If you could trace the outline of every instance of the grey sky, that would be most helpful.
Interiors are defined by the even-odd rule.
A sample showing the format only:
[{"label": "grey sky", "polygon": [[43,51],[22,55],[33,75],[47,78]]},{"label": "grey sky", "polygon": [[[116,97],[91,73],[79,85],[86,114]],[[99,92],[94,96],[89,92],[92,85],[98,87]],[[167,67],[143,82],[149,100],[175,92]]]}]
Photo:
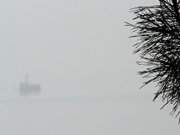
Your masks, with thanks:
[{"label": "grey sky", "polygon": [[[151,4],[151,0],[146,1],[138,0],[128,0],[124,1],[120,0],[7,0],[5,1],[0,1],[0,34],[1,38],[0,43],[0,104],[0,134],[7,135],[60,135],[58,134],[67,135],[111,135],[153,135],[167,135],[171,134],[176,135],[180,132],[177,122],[174,118],[169,115],[169,110],[167,109],[160,111],[160,104],[151,102],[154,90],[152,86],[145,87],[143,91],[139,89],[143,80],[135,73],[141,68],[136,65],[137,56],[132,55],[134,39],[128,39],[131,33],[129,29],[124,26],[124,21],[130,21],[132,14],[129,13],[129,9],[135,6]],[[41,96],[24,98],[18,95],[18,85],[25,78],[23,77],[28,73],[32,82],[39,82],[42,86],[42,91]]]}]

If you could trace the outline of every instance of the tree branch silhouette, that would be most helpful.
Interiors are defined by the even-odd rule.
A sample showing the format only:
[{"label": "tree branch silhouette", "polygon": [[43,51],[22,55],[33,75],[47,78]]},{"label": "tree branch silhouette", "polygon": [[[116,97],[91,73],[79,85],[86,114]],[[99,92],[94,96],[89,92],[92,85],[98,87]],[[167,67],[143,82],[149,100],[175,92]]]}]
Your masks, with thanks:
[{"label": "tree branch silhouette", "polygon": [[158,4],[151,6],[143,6],[137,7],[132,10],[135,15],[134,19],[133,17],[134,24],[127,23],[127,25],[131,27],[133,32],[137,34],[131,36],[139,39],[135,46],[135,50],[134,52],[139,54],[141,59],[140,63],[138,64],[146,66],[145,70],[138,72],[145,78],[149,79],[143,83],[146,85],[153,82],[157,83],[158,87],[158,91],[156,92],[153,101],[160,97],[165,104],[161,107],[163,108],[169,104],[173,105],[172,112],[177,112],[178,108],[180,105],[180,12],[179,14],[180,6],[180,0],[158,0]]}]

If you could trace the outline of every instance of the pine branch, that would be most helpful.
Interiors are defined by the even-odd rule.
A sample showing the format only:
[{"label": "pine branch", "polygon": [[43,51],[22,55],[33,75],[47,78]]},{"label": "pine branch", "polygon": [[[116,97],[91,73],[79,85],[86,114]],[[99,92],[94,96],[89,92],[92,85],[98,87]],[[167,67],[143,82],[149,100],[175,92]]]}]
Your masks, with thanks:
[{"label": "pine branch", "polygon": [[144,77],[149,79],[143,83],[146,85],[153,82],[157,84],[159,87],[158,91],[155,94],[154,101],[161,96],[162,102],[167,101],[162,107],[163,109],[166,105],[170,104],[173,106],[172,111],[175,113],[180,105],[180,15],[179,10],[180,0],[159,0],[159,4],[147,7],[143,6],[132,9],[135,15],[133,19],[135,23],[131,24],[127,23],[127,25],[131,27],[135,35],[131,36],[140,39],[135,45],[135,50],[134,52],[139,54],[142,61],[139,62],[139,64],[144,65],[146,68],[138,73]]}]

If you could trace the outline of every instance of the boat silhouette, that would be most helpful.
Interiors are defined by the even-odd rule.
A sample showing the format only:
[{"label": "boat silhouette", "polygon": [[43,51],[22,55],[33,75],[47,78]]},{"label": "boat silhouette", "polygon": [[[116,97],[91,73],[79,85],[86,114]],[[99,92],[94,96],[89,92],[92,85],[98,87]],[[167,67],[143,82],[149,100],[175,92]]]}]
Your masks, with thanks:
[{"label": "boat silhouette", "polygon": [[26,76],[24,81],[20,83],[19,88],[20,95],[22,96],[35,95],[40,94],[41,88],[40,84],[36,83],[30,83],[28,77],[29,76]]}]

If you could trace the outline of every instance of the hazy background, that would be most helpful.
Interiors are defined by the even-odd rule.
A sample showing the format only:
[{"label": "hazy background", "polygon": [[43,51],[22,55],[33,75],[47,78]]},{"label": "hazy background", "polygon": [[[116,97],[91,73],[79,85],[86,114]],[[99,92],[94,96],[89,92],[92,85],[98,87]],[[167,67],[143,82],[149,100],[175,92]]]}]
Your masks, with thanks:
[{"label": "hazy background", "polygon": [[[143,80],[135,73],[142,68],[136,65],[137,56],[132,55],[134,39],[127,39],[131,34],[130,29],[124,26],[124,21],[131,21],[132,15],[128,10],[132,7],[151,4],[157,1],[129,0],[124,1],[122,0],[6,0],[0,2],[0,134],[5,135],[106,135],[179,135],[180,131],[177,124],[177,120],[170,116],[168,109],[160,111],[160,104],[152,102],[154,87],[150,86],[139,90]],[[28,74],[31,82],[40,83],[42,87],[42,91],[40,96],[24,97],[19,96],[18,86],[21,81],[23,81],[26,74]]]}]

